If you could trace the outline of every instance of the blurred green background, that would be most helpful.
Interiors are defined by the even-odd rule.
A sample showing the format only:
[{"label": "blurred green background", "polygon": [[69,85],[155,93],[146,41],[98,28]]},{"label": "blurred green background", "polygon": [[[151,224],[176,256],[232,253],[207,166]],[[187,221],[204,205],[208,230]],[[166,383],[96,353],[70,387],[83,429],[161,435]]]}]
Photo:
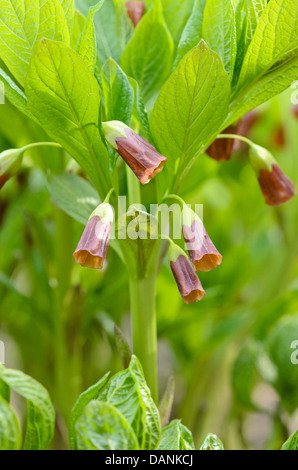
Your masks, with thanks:
[{"label": "blurred green background", "polygon": [[[222,440],[226,449],[278,449],[292,431],[298,429],[298,365],[291,364],[292,342],[298,339],[298,211],[297,198],[276,209],[265,205],[256,177],[248,163],[247,148],[241,147],[229,162],[219,164],[206,156],[200,158],[181,194],[187,203],[204,204],[204,222],[209,234],[224,258],[221,266],[210,274],[201,273],[200,277],[207,294],[203,301],[193,305],[183,305],[168,265],[163,265],[158,281],[157,300],[160,394],[164,391],[168,377],[175,375],[176,389],[172,418],[179,418],[192,430],[197,446],[208,432],[216,433]],[[59,413],[54,447],[59,448],[66,446],[66,423],[72,406],[80,392],[95,382],[109,370],[115,372],[121,369],[121,362],[116,348],[113,331],[114,322],[130,337],[128,287],[126,271],[117,255],[110,249],[105,273],[100,273],[77,266],[71,257],[84,227],[71,219],[52,203],[46,185],[46,172],[66,169],[69,160],[60,151],[46,148],[29,151],[26,155],[22,172],[6,184],[0,194],[0,338],[6,345],[6,366],[24,370],[47,387]],[[298,188],[298,122],[292,111],[291,95],[292,89],[257,110],[258,118],[248,137],[272,152],[285,172]],[[47,139],[42,130],[7,103],[0,106],[0,151]],[[21,410],[24,404],[15,403]]]}]

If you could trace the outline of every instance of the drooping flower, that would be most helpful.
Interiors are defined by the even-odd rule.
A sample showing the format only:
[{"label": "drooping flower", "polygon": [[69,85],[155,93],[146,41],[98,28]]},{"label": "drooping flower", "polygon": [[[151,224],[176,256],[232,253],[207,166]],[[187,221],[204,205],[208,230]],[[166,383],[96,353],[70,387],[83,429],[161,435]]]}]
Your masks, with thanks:
[{"label": "drooping flower", "polygon": [[142,18],[144,14],[144,2],[142,1],[127,1],[125,4],[129,18],[130,18],[135,28]]},{"label": "drooping flower", "polygon": [[[223,139],[215,139],[213,143],[209,147],[206,152],[210,157],[218,161],[227,161],[231,159],[234,144],[235,140],[231,138],[227,138]],[[235,125],[231,125],[222,132],[224,134],[238,134],[238,130],[240,122]]]},{"label": "drooping flower", "polygon": [[111,205],[107,203],[104,203],[99,205],[91,215],[88,221],[77,247],[73,255],[76,262],[82,266],[97,269],[102,269],[105,258],[107,253],[113,219],[113,209]]},{"label": "drooping flower", "polygon": [[190,258],[196,271],[202,271],[207,272],[219,266],[222,261],[222,256],[218,251],[212,242],[201,220],[195,212],[185,206],[183,214],[183,222],[182,229],[183,235]]},{"label": "drooping flower", "polygon": [[110,121],[102,123],[104,135],[107,141],[119,154],[133,171],[142,184],[148,183],[153,178],[162,170],[167,159],[162,155],[148,142],[137,134],[125,124],[119,121]]},{"label": "drooping flower", "polygon": [[296,193],[295,188],[291,180],[285,175],[272,155],[268,150],[257,145],[253,145],[250,150],[250,160],[253,168],[257,175],[259,183],[267,205],[274,206],[280,205],[290,200]]},{"label": "drooping flower", "polygon": [[11,149],[3,151],[0,155],[0,190],[9,179],[18,172],[21,166],[24,150],[22,149]]},{"label": "drooping flower", "polygon": [[190,261],[183,250],[177,245],[173,243],[171,243],[169,248],[168,255],[171,268],[179,290],[181,296],[184,302],[187,304],[199,301],[205,296],[205,292],[197,275]]}]

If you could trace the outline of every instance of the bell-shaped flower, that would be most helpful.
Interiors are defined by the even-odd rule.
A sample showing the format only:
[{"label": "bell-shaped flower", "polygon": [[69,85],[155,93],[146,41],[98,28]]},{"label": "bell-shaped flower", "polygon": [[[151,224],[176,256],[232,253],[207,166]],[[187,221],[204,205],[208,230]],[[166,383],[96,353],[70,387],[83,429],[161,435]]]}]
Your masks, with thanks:
[{"label": "bell-shaped flower", "polygon": [[[218,161],[227,161],[231,159],[233,151],[235,140],[231,138],[222,138],[224,139],[217,138],[213,142],[205,152],[212,158]],[[238,130],[240,122],[235,125],[231,125],[222,132],[224,134],[238,134]]]},{"label": "bell-shaped flower", "polygon": [[218,251],[212,242],[201,220],[195,212],[185,206],[183,213],[183,220],[182,229],[183,235],[190,258],[196,271],[202,271],[207,272],[215,268],[221,264],[222,260],[222,256]]},{"label": "bell-shaped flower", "polygon": [[285,175],[272,155],[268,150],[257,145],[252,145],[250,151],[250,158],[251,164],[258,178],[259,183],[267,205],[274,206],[280,205],[290,200],[296,193],[295,188],[291,180]]},{"label": "bell-shaped flower", "polygon": [[167,159],[162,155],[148,142],[137,134],[125,124],[119,121],[110,121],[102,123],[102,125],[104,134],[107,141],[120,155],[135,174],[142,184],[148,183],[158,173],[162,170]]},{"label": "bell-shaped flower", "polygon": [[76,262],[82,266],[97,269],[102,269],[105,258],[107,253],[114,214],[113,213],[113,209],[111,205],[107,203],[104,203],[99,205],[91,215],[76,249],[73,255]]},{"label": "bell-shaped flower", "polygon": [[168,253],[169,260],[171,268],[179,290],[181,296],[184,302],[187,304],[199,301],[205,296],[205,292],[197,275],[189,259],[186,255],[184,251],[177,245],[171,242]]}]

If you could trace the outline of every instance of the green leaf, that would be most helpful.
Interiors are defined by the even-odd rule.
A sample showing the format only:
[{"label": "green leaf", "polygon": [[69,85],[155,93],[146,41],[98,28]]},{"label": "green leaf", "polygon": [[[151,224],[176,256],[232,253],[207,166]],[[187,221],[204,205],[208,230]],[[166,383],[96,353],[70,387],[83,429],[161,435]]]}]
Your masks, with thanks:
[{"label": "green leaf", "polygon": [[87,20],[83,14],[76,10],[75,12],[74,23],[71,39],[71,46],[74,50],[77,46],[78,42],[85,27]]},{"label": "green leaf", "polygon": [[162,430],[161,439],[157,450],[182,450],[186,451],[195,449],[192,434],[185,426],[181,424],[180,420],[173,420],[169,425]]},{"label": "green leaf", "polygon": [[232,379],[232,384],[235,395],[238,403],[239,403],[250,408],[255,408],[251,400],[251,396],[253,389],[256,384],[257,375],[257,361],[258,355],[260,351],[258,346],[255,342],[251,342],[243,347],[240,352],[235,362],[233,370]]},{"label": "green leaf", "polygon": [[160,420],[158,410],[153,400],[149,389],[144,378],[142,369],[137,358],[133,355],[128,369],[119,373],[114,376],[99,394],[98,400],[111,404],[123,415],[131,426],[137,437],[140,448],[148,450],[155,449],[159,441],[161,432],[160,427]]},{"label": "green leaf", "polygon": [[276,370],[265,351],[261,342],[251,341],[249,343],[245,344],[239,353],[234,365],[232,376],[232,384],[235,395],[238,402],[239,403],[249,408],[255,409],[256,407],[252,401],[251,397],[254,388],[260,378],[269,383],[273,383],[276,378]]},{"label": "green leaf", "polygon": [[69,429],[70,444],[72,450],[77,450],[77,445],[76,432],[75,428],[77,421],[82,414],[85,408],[89,403],[91,401],[98,398],[100,390],[104,387],[108,380],[110,373],[107,373],[104,377],[100,379],[97,383],[90,387],[80,395],[72,410],[70,418]]},{"label": "green leaf", "polygon": [[237,56],[235,69],[234,82],[238,79],[240,71],[245,55],[253,37],[259,20],[262,13],[267,4],[267,0],[239,0],[237,5],[235,14],[236,18],[237,36]]},{"label": "green leaf", "polygon": [[204,15],[202,30],[202,36],[210,48],[214,51],[218,53],[222,60],[227,73],[232,77],[236,58],[237,46],[237,41],[235,17],[232,0],[207,0]]},{"label": "green leaf", "polygon": [[298,71],[298,50],[296,54],[281,63],[267,70],[250,83],[237,96],[231,104],[229,116],[223,128],[225,128],[237,121],[244,115],[253,109],[281,93],[291,86],[292,83],[297,79]]},{"label": "green leaf", "polygon": [[75,4],[74,0],[60,0],[64,13],[64,16],[67,22],[70,35],[72,34],[74,26],[75,20],[76,11],[75,10]]},{"label": "green leaf", "polygon": [[138,124],[144,136],[151,142],[152,138],[149,124],[149,120],[148,116],[140,90],[138,83],[132,77],[128,77],[130,83],[134,91],[134,100],[133,107],[132,116]]},{"label": "green leaf", "polygon": [[99,88],[96,80],[81,57],[66,45],[54,41],[42,40],[31,62],[26,81],[26,93],[28,97],[28,105],[33,114],[39,119],[40,123],[51,137],[59,142],[76,160],[92,179],[102,198],[106,195],[109,189],[109,158],[107,150],[101,139],[98,126],[99,122],[100,99]]},{"label": "green leaf", "polygon": [[187,20],[189,17],[192,7],[193,0],[161,0],[162,4],[163,11],[163,15],[168,28],[173,38],[175,45],[179,42],[180,37]]},{"label": "green leaf", "polygon": [[297,431],[293,433],[289,438],[283,445],[281,450],[286,450],[291,451],[298,450],[298,431]]},{"label": "green leaf", "polygon": [[100,200],[96,191],[90,183],[84,179],[74,174],[64,172],[62,173],[52,174],[48,175],[47,186],[50,194],[55,203],[70,216],[85,226],[94,209],[100,204]]},{"label": "green leaf", "polygon": [[150,126],[154,140],[159,150],[168,160],[163,171],[159,177],[167,188],[175,175],[181,180],[187,173],[196,160],[198,156],[202,154],[211,142],[214,135],[219,129],[227,114],[230,94],[230,85],[229,78],[218,55],[207,47],[203,40],[199,45],[192,49],[182,60],[162,89],[150,117]]},{"label": "green leaf", "polygon": [[163,19],[160,0],[158,0],[153,7],[142,19],[138,25],[132,38],[128,44],[121,60],[121,65],[126,74],[134,78],[138,82],[146,103],[158,91],[170,73],[173,55],[173,42]]},{"label": "green leaf", "polygon": [[290,56],[297,55],[298,37],[298,27],[297,4],[291,0],[270,0],[262,14],[244,60],[239,79],[238,89],[241,89],[248,85],[259,76],[264,74],[264,71],[271,69],[274,64],[288,59]]},{"label": "green leaf", "polygon": [[95,70],[96,61],[97,57],[97,48],[95,31],[94,24],[94,16],[101,8],[105,0],[100,0],[94,7],[90,8],[83,32],[79,39],[77,51],[84,60],[87,65],[93,74]]},{"label": "green leaf", "polygon": [[297,407],[298,381],[298,368],[296,363],[297,351],[296,343],[298,336],[298,313],[284,316],[274,326],[267,337],[267,348],[270,358],[277,369],[277,374],[274,385],[280,396],[282,403],[287,410],[292,414]]},{"label": "green leaf", "polygon": [[177,66],[182,57],[194,47],[199,43],[202,38],[202,27],[203,23],[204,11],[206,3],[206,0],[195,0],[192,12],[183,31],[178,47],[177,54],[175,61],[175,65]]},{"label": "green leaf", "polygon": [[2,396],[0,396],[0,450],[20,450],[21,446],[22,439],[20,427],[18,419],[13,410],[10,406]]},{"label": "green leaf", "polygon": [[30,61],[35,49],[42,38],[54,39],[62,42],[69,43],[69,33],[62,6],[58,0],[25,0],[21,2],[18,0],[0,0],[0,56],[16,79],[23,85]]},{"label": "green leaf", "polygon": [[[133,31],[133,28],[126,12],[124,4],[121,0],[105,0],[103,6],[94,19],[94,24],[96,33],[98,57],[101,65],[105,63],[107,59],[111,57],[116,61],[119,62],[123,51]],[[80,12],[87,16],[89,8],[95,4],[97,0],[77,0],[77,5]]]},{"label": "green leaf", "polygon": [[78,445],[78,450],[138,450],[138,444],[137,439],[130,425],[120,412],[115,407],[108,403],[104,403],[99,401],[91,401],[86,407],[76,424],[76,433]]},{"label": "green leaf", "polygon": [[166,389],[163,395],[159,405],[159,410],[161,422],[161,427],[167,426],[169,422],[173,404],[174,399],[175,387],[175,380],[172,376],[168,378]]},{"label": "green leaf", "polygon": [[219,451],[224,450],[224,447],[222,443],[218,437],[216,435],[212,434],[208,434],[201,445],[199,450],[204,450],[204,451],[208,450],[215,451]]},{"label": "green leaf", "polygon": [[102,68],[102,88],[105,101],[105,109],[106,111],[105,120],[118,120],[130,125],[132,111],[134,100],[134,91],[126,75],[120,67],[114,60],[109,58]]},{"label": "green leaf", "polygon": [[36,121],[36,120],[32,114],[29,110],[27,104],[27,97],[23,91],[20,87],[10,75],[8,70],[6,68],[4,62],[2,65],[0,62],[0,80],[4,85],[5,97],[16,107],[28,117]]},{"label": "green leaf", "polygon": [[27,399],[27,425],[24,445],[24,449],[29,450],[42,450],[47,448],[53,436],[55,421],[55,413],[48,392],[42,385],[32,378],[20,371],[10,369],[0,368],[0,378],[16,392],[20,395]]},{"label": "green leaf", "polygon": [[0,396],[6,400],[9,404],[10,398],[10,388],[1,378],[0,381]]}]

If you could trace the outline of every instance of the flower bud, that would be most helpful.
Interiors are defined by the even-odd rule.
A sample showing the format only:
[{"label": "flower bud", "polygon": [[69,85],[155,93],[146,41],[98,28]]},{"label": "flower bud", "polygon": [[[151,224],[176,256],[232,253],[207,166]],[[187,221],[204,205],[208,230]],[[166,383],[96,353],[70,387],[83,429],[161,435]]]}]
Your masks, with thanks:
[{"label": "flower bud", "polygon": [[271,206],[278,206],[290,200],[296,193],[294,185],[291,181],[283,172],[270,152],[266,149],[257,145],[253,145],[250,150],[250,161],[255,172],[256,172],[261,189],[265,198],[266,203]]},{"label": "flower bud", "polygon": [[132,22],[135,27],[137,26],[144,14],[144,2],[142,1],[127,1],[125,4],[127,11],[128,15]]},{"label": "flower bud", "polygon": [[[207,272],[214,269],[222,263],[222,256],[215,247],[206,231],[206,230],[200,218],[191,209],[187,208],[187,216],[183,218],[183,224],[182,228],[183,236],[187,246],[188,253],[196,271],[202,271]],[[185,208],[184,210],[184,216],[185,214]]]},{"label": "flower bud", "polygon": [[[221,139],[215,139],[213,143],[209,147],[206,152],[210,157],[218,161],[227,161],[231,159],[234,144],[235,140],[231,138],[225,138]],[[227,128],[223,131],[223,134],[238,134],[238,130],[240,123],[235,124],[237,125],[232,125]]]},{"label": "flower bud", "polygon": [[76,249],[73,255],[76,262],[82,266],[97,269],[102,269],[105,258],[107,253],[113,219],[113,209],[111,205],[107,203],[104,203],[99,205],[91,215]]},{"label": "flower bud", "polygon": [[199,301],[205,296],[205,292],[197,275],[190,261],[184,252],[180,247],[173,243],[171,243],[168,254],[170,265],[178,287],[181,296],[184,302],[187,304]]},{"label": "flower bud", "polygon": [[107,141],[119,154],[133,171],[142,184],[148,183],[158,173],[162,170],[167,159],[162,155],[148,142],[137,134],[125,124],[119,121],[110,121],[102,123],[104,135]]},{"label": "flower bud", "polygon": [[7,180],[18,172],[21,166],[24,150],[22,149],[10,149],[3,151],[0,155],[0,189],[3,187]]}]

